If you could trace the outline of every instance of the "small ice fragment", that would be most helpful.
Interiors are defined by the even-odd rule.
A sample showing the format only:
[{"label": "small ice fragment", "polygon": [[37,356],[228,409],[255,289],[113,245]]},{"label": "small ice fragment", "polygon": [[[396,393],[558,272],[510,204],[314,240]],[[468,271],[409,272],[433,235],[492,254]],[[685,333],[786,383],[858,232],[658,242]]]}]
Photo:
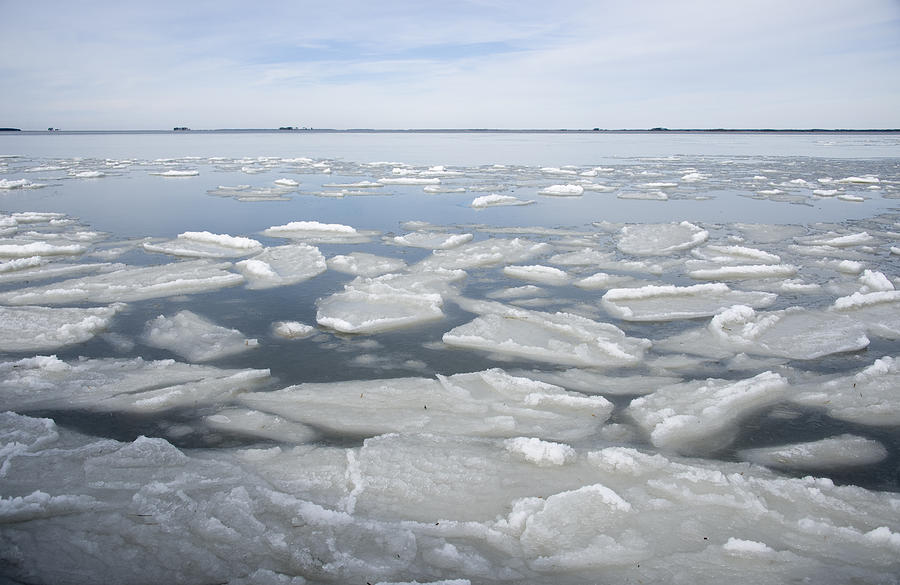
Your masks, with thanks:
[{"label": "small ice fragment", "polygon": [[633,200],[667,201],[669,199],[668,195],[662,191],[658,190],[652,191],[624,192],[619,193],[616,197],[620,199]]},{"label": "small ice fragment", "polygon": [[443,250],[455,248],[472,240],[474,236],[470,233],[462,234],[455,234],[433,233],[421,231],[423,232],[414,232],[401,236],[395,236],[392,240],[394,243],[406,246],[420,248],[435,250]]},{"label": "small ice fragment", "polygon": [[516,206],[527,205],[535,202],[532,200],[522,200],[514,196],[494,194],[481,196],[474,199],[471,203],[471,207],[479,209],[496,206]]},{"label": "small ice fragment", "polygon": [[802,470],[826,470],[841,469],[876,464],[882,461],[888,456],[888,452],[882,444],[874,440],[847,434],[816,441],[738,451],[738,457],[768,467]]},{"label": "small ice fragment", "polygon": [[149,174],[158,176],[169,177],[190,177],[199,175],[199,171],[195,170],[168,170],[163,172],[152,172]]},{"label": "small ice fragment", "polygon": [[603,296],[601,302],[605,310],[613,316],[629,321],[667,321],[711,316],[732,305],[745,304],[758,308],[769,306],[775,302],[776,294],[759,292],[734,291],[722,282],[681,287],[670,285],[650,285],[638,288],[621,288],[608,290]]},{"label": "small ice fragment", "polygon": [[298,444],[306,443],[314,439],[317,435],[316,431],[304,424],[284,419],[278,416],[253,410],[238,408],[233,408],[220,411],[203,419],[207,426],[218,431],[263,438],[277,441]]},{"label": "small ice fragment", "polygon": [[299,182],[293,179],[287,178],[280,178],[273,181],[276,185],[283,187],[299,187]]},{"label": "small ice fragment", "polygon": [[51,350],[86,341],[107,328],[115,315],[124,308],[123,304],[100,308],[55,308],[35,306],[17,307],[0,307],[0,351],[14,352]]},{"label": "small ice fragment", "polygon": [[274,335],[287,339],[304,339],[312,336],[317,332],[316,328],[312,326],[295,321],[281,321],[273,323],[272,327]]},{"label": "small ice fragment", "polygon": [[437,185],[441,183],[441,179],[434,177],[429,178],[423,177],[392,177],[390,178],[384,178],[378,179],[378,183],[385,185]]},{"label": "small ice fragment", "polygon": [[222,327],[188,310],[183,310],[171,317],[160,316],[147,323],[143,337],[144,342],[154,347],[166,349],[195,362],[212,360],[245,351],[258,345],[256,339],[247,339],[238,330]]},{"label": "small ice fragment", "polygon": [[552,185],[538,191],[540,195],[565,197],[580,196],[584,194],[584,189],[581,185],[567,184],[562,185]]},{"label": "small ice fragment", "polygon": [[78,255],[86,251],[86,247],[77,244],[63,245],[52,244],[44,241],[36,241],[24,244],[0,244],[0,257],[15,258],[24,258],[36,256]]},{"label": "small ice fragment", "polygon": [[552,267],[540,265],[530,265],[528,266],[508,266],[503,269],[504,275],[514,278],[555,286],[562,286],[569,283],[571,279],[567,273],[559,269]]},{"label": "small ice fragment", "polygon": [[736,280],[768,278],[788,278],[794,276],[798,271],[798,267],[788,264],[767,264],[763,265],[750,265],[724,266],[713,268],[692,270],[687,273],[694,280]]},{"label": "small ice fragment", "polygon": [[545,441],[536,438],[516,437],[504,441],[504,447],[507,451],[523,458],[529,462],[541,466],[559,466],[568,463],[576,458],[576,451],[568,445]]},{"label": "small ice fragment", "polygon": [[204,258],[218,258],[239,257],[262,251],[262,244],[256,240],[250,238],[211,233],[207,231],[202,232],[185,232],[178,235],[176,239],[156,244],[148,242],[143,243],[143,248],[150,252],[157,252],[180,256]]},{"label": "small ice fragment", "polygon": [[680,223],[658,224],[640,224],[624,226],[621,230],[617,242],[618,249],[624,253],[638,255],[666,255],[695,247],[707,241],[710,233],[684,220]]},{"label": "small ice fragment", "polygon": [[837,180],[836,182],[840,183],[861,184],[876,184],[880,182],[879,177],[872,175],[867,175],[863,176],[852,176]]},{"label": "small ice fragment", "polygon": [[362,252],[354,252],[348,255],[339,255],[326,260],[329,269],[358,276],[371,277],[393,272],[397,272],[406,268],[406,263],[401,259],[379,256]]}]

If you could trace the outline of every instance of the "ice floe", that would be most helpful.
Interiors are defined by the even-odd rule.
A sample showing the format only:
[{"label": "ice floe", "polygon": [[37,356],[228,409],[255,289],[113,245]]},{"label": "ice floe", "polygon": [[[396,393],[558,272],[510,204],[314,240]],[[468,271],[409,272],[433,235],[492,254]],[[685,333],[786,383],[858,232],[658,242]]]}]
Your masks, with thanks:
[{"label": "ice floe", "polygon": [[829,415],[835,418],[861,424],[890,426],[900,424],[900,399],[895,391],[900,380],[900,359],[886,355],[852,376],[838,376],[799,385],[795,401],[803,405],[826,409]]},{"label": "ice floe", "polygon": [[263,289],[299,283],[309,279],[327,270],[326,260],[317,247],[302,243],[289,245],[270,247],[265,249],[254,257],[237,262],[234,267],[246,278],[248,289]]},{"label": "ice floe", "polygon": [[106,329],[116,314],[124,309],[124,305],[119,304],[100,308],[56,308],[36,306],[10,307],[0,307],[0,350],[10,352],[39,351],[51,350],[86,341]]},{"label": "ice floe", "polygon": [[629,321],[665,321],[712,316],[722,310],[735,305],[748,305],[754,308],[763,308],[772,305],[776,299],[776,294],[762,292],[734,291],[722,282],[681,287],[670,285],[650,285],[638,288],[618,288],[607,291],[601,299],[602,306],[612,316]]},{"label": "ice floe", "polygon": [[185,232],[178,235],[176,239],[165,242],[155,243],[147,242],[143,243],[143,248],[149,252],[156,252],[179,256],[203,258],[219,258],[240,257],[256,253],[262,250],[263,246],[259,241],[249,238],[232,236],[225,234],[214,234],[203,230],[203,232]]},{"label": "ice floe", "polygon": [[534,200],[523,200],[513,196],[507,195],[491,194],[489,195],[481,196],[474,199],[471,203],[471,207],[479,209],[498,206],[517,206],[533,204]]},{"label": "ice floe", "polygon": [[263,231],[262,235],[300,240],[312,243],[360,243],[369,241],[376,232],[360,231],[350,226],[339,224],[322,223],[315,221],[297,221],[286,224],[270,227]]},{"label": "ice floe", "polygon": [[393,243],[405,246],[435,250],[442,250],[454,248],[469,242],[473,239],[474,235],[470,233],[456,234],[449,234],[434,232],[417,231],[409,233],[402,236],[396,236],[392,238]]},{"label": "ice floe", "polygon": [[687,221],[678,223],[662,224],[641,224],[624,226],[621,230],[617,243],[618,249],[624,253],[638,255],[665,255],[695,247],[707,241],[709,232]]},{"label": "ice floe", "polygon": [[293,443],[300,444],[308,442],[316,438],[319,434],[309,426],[266,413],[242,408],[230,408],[219,411],[215,414],[206,416],[203,420],[210,428],[222,432],[273,440],[283,443]]},{"label": "ice floe", "polygon": [[737,453],[740,458],[768,467],[801,470],[817,470],[842,469],[875,464],[885,459],[888,454],[884,446],[878,441],[848,434],[809,442],[741,450]]},{"label": "ice floe", "polygon": [[553,247],[548,244],[520,238],[508,239],[491,238],[484,240],[471,242],[448,250],[436,250],[432,256],[424,260],[417,265],[421,270],[432,270],[437,268],[452,269],[469,269],[477,267],[523,262],[550,251]]},{"label": "ice floe", "polygon": [[317,329],[313,326],[295,321],[280,321],[273,323],[272,329],[276,336],[287,339],[304,339],[310,337],[316,333]]},{"label": "ice floe", "polygon": [[567,365],[594,367],[610,367],[635,364],[641,360],[644,352],[650,345],[650,340],[628,337],[622,330],[612,324],[599,322],[573,314],[560,312],[552,313],[527,310],[490,302],[466,304],[467,309],[480,313],[479,317],[468,323],[455,328],[443,335],[444,343],[455,347],[473,349],[522,358]]},{"label": "ice floe", "polygon": [[183,310],[170,317],[162,315],[147,323],[142,339],[146,344],[159,348],[166,349],[184,357],[190,361],[198,362],[214,360],[256,347],[258,343],[256,339],[246,339],[240,331],[219,326],[207,319],[187,310]]},{"label": "ice floe", "polygon": [[378,276],[386,273],[403,271],[407,267],[406,262],[400,259],[387,257],[361,252],[354,252],[347,255],[338,255],[327,260],[328,268],[339,272],[368,277]]},{"label": "ice floe", "polygon": [[581,196],[584,192],[584,186],[573,184],[563,184],[561,185],[552,185],[539,190],[537,194],[548,196],[566,197]]},{"label": "ice floe", "polygon": [[562,286],[568,284],[572,278],[566,272],[554,267],[539,265],[516,265],[504,267],[503,274],[513,278],[555,286]]}]

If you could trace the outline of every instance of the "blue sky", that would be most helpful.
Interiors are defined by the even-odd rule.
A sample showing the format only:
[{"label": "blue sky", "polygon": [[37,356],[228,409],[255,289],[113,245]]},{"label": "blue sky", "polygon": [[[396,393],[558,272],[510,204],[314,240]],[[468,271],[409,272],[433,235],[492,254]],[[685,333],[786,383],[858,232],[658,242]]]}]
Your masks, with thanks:
[{"label": "blue sky", "polygon": [[32,129],[139,129],[305,126],[321,128],[427,128],[868,127],[900,127],[900,0],[837,0],[533,1],[529,0],[409,1],[193,1],[118,2],[106,1],[0,0],[5,29],[0,41],[0,125]]}]

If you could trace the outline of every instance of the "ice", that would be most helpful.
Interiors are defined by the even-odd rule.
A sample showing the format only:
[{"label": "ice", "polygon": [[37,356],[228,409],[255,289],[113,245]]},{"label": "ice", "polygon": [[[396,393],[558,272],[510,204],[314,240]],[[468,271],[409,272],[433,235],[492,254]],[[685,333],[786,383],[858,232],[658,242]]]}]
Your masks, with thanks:
[{"label": "ice", "polygon": [[641,395],[650,393],[663,386],[674,384],[682,380],[672,376],[637,375],[608,375],[596,370],[581,368],[571,368],[563,370],[552,371],[528,370],[514,370],[511,374],[545,382],[573,390],[590,394],[613,395]]},{"label": "ice", "polygon": [[624,253],[638,255],[666,255],[692,248],[706,242],[709,236],[708,232],[689,222],[684,221],[679,223],[659,224],[641,224],[625,226],[621,229],[617,244],[618,249]]},{"label": "ice", "polygon": [[0,307],[0,351],[17,352],[50,350],[87,341],[106,329],[116,314],[124,309],[124,305],[119,304],[101,308],[55,308],[36,306],[12,307]]},{"label": "ice", "polygon": [[478,209],[497,206],[517,206],[533,204],[534,200],[522,200],[514,196],[494,194],[481,196],[474,199],[471,203],[471,207]]},{"label": "ice", "polygon": [[70,174],[72,177],[79,178],[100,178],[106,176],[104,172],[93,170],[86,170],[84,171],[71,171]]},{"label": "ice", "polygon": [[790,359],[809,360],[832,354],[861,350],[869,345],[865,325],[854,319],[830,312],[793,307],[784,310],[768,312],[757,312],[748,306],[738,305],[722,311],[712,318],[707,327],[682,333],[664,340],[654,342],[654,347],[666,351],[678,351],[718,358],[738,353],[747,353],[752,355],[782,357]]},{"label": "ice", "polygon": [[835,300],[832,309],[836,315],[847,316],[862,323],[870,334],[889,339],[900,339],[900,291],[892,290],[883,290],[869,293],[857,292]]},{"label": "ice", "polygon": [[773,468],[783,468],[797,470],[823,470],[842,469],[875,464],[885,459],[889,455],[884,446],[877,441],[849,434],[844,434],[839,436],[808,442],[770,447],[747,449],[738,452],[739,457],[757,464]]},{"label": "ice", "polygon": [[418,264],[419,269],[427,271],[439,268],[450,269],[469,269],[477,267],[523,262],[550,251],[553,247],[548,244],[533,242],[522,238],[508,239],[491,238],[486,240],[468,243],[449,250],[437,250],[431,257],[427,258]]},{"label": "ice", "polygon": [[144,267],[125,267],[107,273],[63,281],[39,287],[31,287],[0,293],[0,304],[17,305],[50,304],[65,304],[82,302],[97,303],[125,302],[178,295],[211,291],[240,284],[245,281],[242,276],[229,271],[230,263],[217,263],[206,260],[195,260]]},{"label": "ice", "polygon": [[27,243],[0,243],[0,257],[11,258],[25,258],[35,256],[80,255],[86,251],[85,247],[77,244],[63,245],[57,245],[49,243],[45,241],[36,241]]},{"label": "ice", "polygon": [[573,284],[578,287],[587,290],[605,290],[613,288],[636,287],[645,286],[644,282],[628,276],[612,275],[602,272],[575,281]]},{"label": "ice", "polygon": [[160,316],[147,323],[142,339],[146,344],[159,348],[166,349],[195,362],[209,361],[245,351],[258,345],[257,340],[245,338],[239,331],[219,326],[207,319],[187,310],[183,310],[171,317]]},{"label": "ice", "polygon": [[436,270],[428,273],[390,274],[373,278],[358,277],[352,282],[345,285],[344,290],[319,301],[316,318],[318,324],[344,333],[367,334],[414,326],[443,318],[444,295],[452,291],[452,283],[460,280],[466,276],[462,271]]},{"label": "ice", "polygon": [[299,182],[293,179],[287,178],[280,178],[273,181],[276,185],[283,187],[299,187]]},{"label": "ice", "polygon": [[539,466],[554,466],[563,465],[574,460],[577,452],[568,445],[545,441],[531,437],[516,437],[505,441],[504,446],[509,452]]},{"label": "ice", "polygon": [[81,409],[128,412],[155,412],[185,406],[195,406],[230,400],[235,394],[254,388],[269,379],[269,370],[232,370],[178,363],[172,360],[146,361],[140,359],[83,359],[67,362],[58,359],[54,356],[40,356],[9,362],[0,362],[0,394],[5,408],[20,410],[54,409],[58,410]]},{"label": "ice", "polygon": [[270,227],[263,231],[262,235],[300,240],[312,243],[360,243],[368,241],[375,232],[359,231],[350,226],[339,224],[331,224],[312,221],[297,221],[282,225]]},{"label": "ice", "polygon": [[0,178],[0,190],[27,189],[35,189],[45,187],[45,184],[35,183],[25,179],[4,179]]},{"label": "ice", "polygon": [[568,440],[591,435],[608,417],[614,406],[604,398],[566,391],[559,387],[525,378],[514,377],[499,369],[431,378],[403,378],[325,383],[306,383],[273,392],[261,392],[242,395],[240,401],[252,408],[333,432],[354,435],[370,436],[395,432],[422,432],[485,437],[513,437],[524,435],[551,440]]},{"label": "ice", "polygon": [[682,383],[663,387],[651,394],[633,400],[625,412],[646,431],[653,445],[665,450],[689,454],[713,452],[726,446],[733,440],[741,420],[751,414],[780,401],[786,396],[788,389],[787,381],[781,375],[768,371],[748,379],[736,380],[708,379]]},{"label": "ice", "polygon": [[662,191],[658,190],[654,190],[652,191],[624,192],[617,194],[617,198],[621,199],[630,200],[666,201],[669,199],[668,195]]},{"label": "ice", "polygon": [[833,377],[824,381],[815,381],[798,387],[798,393],[794,400],[801,404],[825,409],[831,417],[856,423],[869,425],[890,426],[900,424],[900,399],[895,391],[900,381],[900,360],[889,355],[878,359],[871,365],[854,375]]},{"label": "ice", "polygon": [[268,439],[284,443],[303,444],[315,439],[319,435],[316,431],[308,426],[266,413],[242,408],[229,408],[203,418],[207,426],[217,431]]},{"label": "ice", "polygon": [[797,266],[788,264],[765,264],[761,265],[745,265],[723,266],[690,270],[687,275],[696,280],[737,280],[787,278],[794,276],[799,270]]},{"label": "ice", "polygon": [[297,244],[273,247],[264,249],[261,253],[251,258],[237,262],[234,267],[246,278],[248,289],[264,289],[295,284],[309,279],[327,270],[326,260],[317,247],[301,243]]},{"label": "ice", "polygon": [[197,176],[200,174],[198,170],[176,170],[172,169],[174,170],[170,170],[159,172],[152,172],[149,174],[158,176],[169,177],[190,177]]},{"label": "ice", "polygon": [[534,311],[506,306],[498,303],[486,302],[463,308],[482,313],[479,317],[444,334],[443,343],[457,347],[484,351],[564,365],[595,367],[607,367],[637,364],[651,343],[645,339],[627,337],[623,331],[612,324],[599,322],[576,315],[562,312],[552,313]]},{"label": "ice", "polygon": [[833,232],[814,236],[809,236],[795,239],[802,244],[812,246],[827,246],[840,248],[872,244],[876,239],[867,232],[861,232],[841,235]]},{"label": "ice", "polygon": [[149,252],[157,252],[180,256],[203,258],[224,258],[245,256],[261,251],[263,246],[259,241],[249,238],[232,236],[224,234],[214,234],[203,230],[203,232],[186,232],[179,234],[175,240],[158,243],[145,242],[142,247]]},{"label": "ice", "polygon": [[879,177],[872,175],[867,175],[863,176],[852,176],[837,180],[836,182],[840,183],[859,184],[876,184],[880,182]]},{"label": "ice", "polygon": [[580,185],[570,184],[562,184],[560,185],[552,185],[544,188],[538,191],[539,195],[563,197],[582,196],[585,188]]},{"label": "ice", "polygon": [[732,246],[714,245],[711,244],[700,248],[696,248],[691,251],[691,255],[701,260],[723,264],[755,264],[759,263],[770,264],[776,264],[781,262],[781,258],[777,255],[751,247],[731,245]]},{"label": "ice", "polygon": [[419,231],[400,236],[393,237],[392,241],[397,244],[405,246],[435,250],[443,250],[455,248],[472,240],[474,236],[470,233],[458,234],[430,233],[429,232]]},{"label": "ice", "polygon": [[508,266],[503,269],[503,274],[513,278],[554,286],[562,286],[569,283],[571,278],[567,273],[557,268],[541,265],[529,265],[525,266]]},{"label": "ice", "polygon": [[712,316],[721,310],[737,304],[747,305],[757,308],[768,307],[775,302],[777,296],[771,293],[759,292],[733,291],[724,283],[711,283],[682,287],[667,285],[650,285],[638,288],[620,288],[608,290],[601,299],[602,306],[612,316],[629,321],[667,321]]},{"label": "ice", "polygon": [[404,260],[360,252],[354,252],[348,255],[340,255],[327,259],[327,267],[336,271],[359,276],[369,277],[378,276],[386,273],[403,271],[407,266]]},{"label": "ice", "polygon": [[423,177],[388,177],[384,178],[378,179],[378,183],[385,185],[436,185],[441,183],[441,179],[434,177],[429,178]]},{"label": "ice", "polygon": [[316,328],[312,326],[295,321],[281,321],[273,323],[273,332],[276,336],[288,339],[302,339],[310,337],[317,332]]}]

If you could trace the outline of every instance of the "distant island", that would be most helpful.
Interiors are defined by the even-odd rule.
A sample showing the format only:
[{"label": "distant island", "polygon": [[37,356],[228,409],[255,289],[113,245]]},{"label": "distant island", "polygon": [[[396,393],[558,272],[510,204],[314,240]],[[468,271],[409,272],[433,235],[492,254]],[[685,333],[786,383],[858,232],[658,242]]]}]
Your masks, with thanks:
[{"label": "distant island", "polygon": [[0,132],[19,132],[22,130],[18,128],[5,127],[0,127]]}]

